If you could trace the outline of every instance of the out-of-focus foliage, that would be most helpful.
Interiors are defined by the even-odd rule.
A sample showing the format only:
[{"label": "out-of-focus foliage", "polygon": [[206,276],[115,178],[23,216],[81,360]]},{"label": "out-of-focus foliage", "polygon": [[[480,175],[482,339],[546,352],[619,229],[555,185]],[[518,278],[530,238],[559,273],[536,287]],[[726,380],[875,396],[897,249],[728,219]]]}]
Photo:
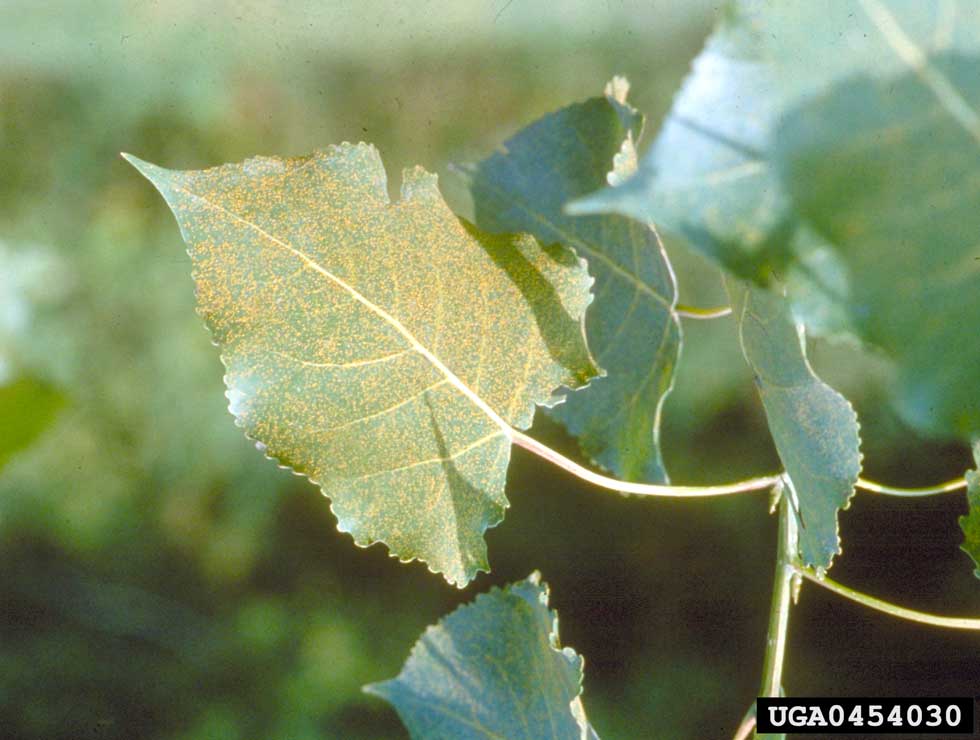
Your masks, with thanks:
[{"label": "out-of-focus foliage", "polygon": [[[343,140],[374,140],[391,172],[419,162],[433,171],[452,161],[478,161],[525,123],[596,92],[616,72],[633,80],[632,99],[655,131],[708,28],[710,3],[576,3],[556,9],[537,3],[237,3],[148,2],[44,3],[15,0],[4,5],[0,34],[0,236],[0,286],[22,258],[43,266],[29,279],[30,320],[4,335],[2,355],[68,399],[53,425],[31,446],[11,458],[0,475],[0,726],[9,738],[358,739],[405,737],[396,713],[359,687],[396,673],[417,635],[474,592],[458,593],[417,566],[399,565],[378,548],[354,549],[314,488],[263,460],[226,413],[221,363],[195,311],[189,259],[159,199],[117,155],[122,150],[187,169],[259,153],[295,155]],[[644,737],[655,727],[666,737],[724,737],[756,688],[771,574],[772,525],[759,498],[673,503],[631,500],[589,490],[516,452],[507,484],[512,504],[506,526],[488,532],[494,576],[477,579],[474,589],[518,579],[537,566],[552,585],[564,639],[586,657],[589,718],[605,739]],[[791,684],[804,694],[958,694],[976,669],[976,641],[875,620],[808,589],[794,615]],[[688,325],[675,388],[664,407],[663,454],[677,482],[717,482],[773,470],[778,464],[729,320]],[[933,611],[978,611],[976,585],[947,525],[963,508],[962,496],[920,504],[858,496],[840,520],[847,553],[835,566],[838,580]],[[971,464],[967,449],[923,442],[891,413],[880,388],[892,374],[887,364],[843,346],[816,343],[808,353],[818,373],[859,409],[868,475],[911,485],[957,476]],[[724,302],[716,271],[667,240],[684,303]],[[576,445],[545,419],[533,433],[575,455]],[[443,174],[446,196],[465,203],[467,188]],[[882,673],[880,654],[904,656]]]},{"label": "out-of-focus foliage", "polygon": [[910,425],[931,434],[968,440],[980,433],[980,393],[974,369],[980,364],[980,336],[964,317],[980,313],[980,282],[976,268],[977,174],[980,169],[980,20],[970,2],[919,3],[914,0],[857,0],[824,6],[800,1],[740,0],[732,3],[720,27],[696,62],[659,138],[634,178],[578,204],[583,212],[619,212],[662,223],[700,251],[740,275],[765,283],[775,275],[787,283],[799,318],[817,331],[849,332],[893,358],[897,369],[892,400]]},{"label": "out-of-focus foliage", "polygon": [[0,381],[0,469],[4,465],[11,455],[28,446],[51,424],[64,401],[61,395],[54,389],[29,376],[22,376],[5,382]]},{"label": "out-of-focus foliage", "polygon": [[58,278],[51,257],[44,249],[26,248],[15,250],[0,243],[0,348],[0,469],[17,452],[29,446],[50,425],[65,402],[65,398],[54,386],[30,373],[17,349],[29,331],[37,306],[45,303],[45,294],[57,295]]}]

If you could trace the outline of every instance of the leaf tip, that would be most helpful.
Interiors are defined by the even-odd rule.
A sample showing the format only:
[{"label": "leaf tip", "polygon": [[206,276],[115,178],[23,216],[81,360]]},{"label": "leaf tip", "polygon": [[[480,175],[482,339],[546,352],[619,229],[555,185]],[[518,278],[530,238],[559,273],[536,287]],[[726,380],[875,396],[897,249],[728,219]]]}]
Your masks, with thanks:
[{"label": "leaf tip", "polygon": [[120,152],[120,156],[131,165],[147,179],[156,184],[159,180],[159,174],[166,172],[163,168],[141,159],[131,154],[124,152]]},{"label": "leaf tip", "polygon": [[136,168],[141,170],[141,167],[146,165],[147,163],[142,160],[134,155],[126,152],[120,152],[120,157]]},{"label": "leaf tip", "polygon": [[361,688],[362,693],[380,698],[384,700],[389,700],[390,694],[387,686],[393,682],[393,680],[385,680],[387,681],[374,682],[363,685]]}]

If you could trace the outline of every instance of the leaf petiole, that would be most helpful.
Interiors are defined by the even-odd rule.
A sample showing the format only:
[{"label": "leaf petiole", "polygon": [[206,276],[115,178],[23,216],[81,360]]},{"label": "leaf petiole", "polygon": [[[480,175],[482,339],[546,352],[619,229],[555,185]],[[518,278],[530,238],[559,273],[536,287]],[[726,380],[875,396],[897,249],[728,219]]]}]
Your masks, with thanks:
[{"label": "leaf petiole", "polygon": [[858,479],[856,486],[870,492],[901,497],[913,497],[926,496],[954,492],[966,488],[967,483],[964,477],[956,479],[935,486],[915,488],[901,488],[888,486],[862,478]]},{"label": "leaf petiole", "polygon": [[724,306],[708,308],[704,308],[682,304],[675,305],[675,312],[678,316],[686,318],[695,319],[707,320],[725,317],[731,315],[732,311],[731,306]]},{"label": "leaf petiole", "polygon": [[753,736],[757,721],[756,716],[756,706],[754,701],[735,733],[732,740],[748,740]]},{"label": "leaf petiole", "polygon": [[770,488],[779,482],[781,476],[769,476],[750,479],[733,483],[711,486],[679,486],[648,484],[622,481],[596,473],[578,464],[538,441],[514,429],[510,429],[508,433],[512,442],[581,479],[598,486],[623,493],[652,496],[689,498],[728,495]]},{"label": "leaf petiole", "polygon": [[930,625],[955,629],[980,630],[980,618],[945,617],[922,612],[897,605],[857,591],[818,574],[811,569],[797,566],[793,570],[805,578],[831,591],[870,608],[908,620]]},{"label": "leaf petiole", "polygon": [[[596,473],[582,466],[536,440],[512,428],[506,428],[505,432],[513,443],[533,453],[583,480],[607,489],[630,494],[669,497],[701,497],[726,495],[771,488],[781,480],[779,475],[763,476],[733,483],[713,486],[675,486],[626,482]],[[855,487],[874,493],[903,497],[919,497],[954,492],[966,487],[966,480],[962,477],[935,486],[918,488],[901,488],[888,486],[859,477]]]}]

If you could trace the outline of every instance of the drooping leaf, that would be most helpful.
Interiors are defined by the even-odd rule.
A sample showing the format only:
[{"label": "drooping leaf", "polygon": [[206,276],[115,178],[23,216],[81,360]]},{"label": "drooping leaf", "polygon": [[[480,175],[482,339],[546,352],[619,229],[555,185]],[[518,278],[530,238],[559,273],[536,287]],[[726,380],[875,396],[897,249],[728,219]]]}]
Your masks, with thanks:
[{"label": "drooping leaf", "polygon": [[980,441],[975,441],[973,448],[973,456],[978,469],[969,471],[965,475],[967,486],[967,492],[968,514],[959,518],[959,524],[964,533],[964,541],[961,547],[972,559],[976,565],[975,576],[980,579]]},{"label": "drooping leaf", "polygon": [[497,232],[527,231],[545,243],[562,242],[587,258],[596,282],[596,300],[587,313],[587,333],[597,359],[609,374],[547,412],[566,426],[592,460],[629,480],[667,482],[667,476],[658,445],[660,408],[672,385],[681,343],[680,324],[674,311],[677,285],[659,238],[652,228],[619,215],[571,217],[562,210],[567,202],[604,186],[608,177],[617,180],[628,177],[636,168],[635,144],[642,129],[642,117],[625,102],[628,85],[619,77],[607,87],[606,95],[561,109],[525,127],[486,160],[464,169],[474,201],[476,223],[482,228]]},{"label": "drooping leaf", "polygon": [[836,512],[849,504],[861,467],[859,430],[855,412],[848,401],[813,374],[806,357],[803,330],[794,323],[788,302],[770,291],[729,279],[728,286],[744,356],[752,370],[777,451],[790,480],[791,507],[798,516],[800,557],[806,565],[827,569],[840,549]]},{"label": "drooping leaf", "polygon": [[479,595],[473,603],[461,607],[425,632],[411,652],[400,674],[394,679],[366,686],[365,690],[392,703],[414,740],[459,740],[499,738],[510,740],[599,740],[588,723],[581,703],[583,659],[571,649],[559,647],[557,615],[548,608],[548,590],[537,572],[524,581]]},{"label": "drooping leaf", "polygon": [[543,246],[527,235],[489,235],[456,218],[442,199],[433,176],[418,168],[404,172],[400,201],[389,202],[385,170],[373,146],[343,144],[299,159],[262,158],[202,171],[174,172],[131,158],[132,163],[161,191],[177,218],[192,258],[199,309],[222,352],[230,410],[247,433],[271,458],[318,483],[331,501],[339,526],[364,547],[380,540],[401,560],[420,559],[461,587],[487,566],[484,530],[500,521],[507,503],[503,491],[510,446],[508,426],[529,427],[536,403],[554,403],[557,386],[579,387],[598,373],[584,341],[583,317],[593,283],[580,259],[561,245]]},{"label": "drooping leaf", "polygon": [[852,327],[865,341],[882,349],[898,363],[897,401],[904,418],[918,428],[933,434],[969,438],[980,434],[980,337],[974,319],[980,315],[980,130],[980,56],[931,55],[926,68],[883,80],[862,76],[848,81],[789,115],[776,133],[775,150],[786,183],[799,210],[822,235],[834,244],[849,277],[850,290],[833,298],[848,314]]},{"label": "drooping leaf", "polygon": [[0,470],[5,465],[13,454],[29,446],[54,420],[65,402],[63,395],[50,385],[28,376],[22,376],[8,382],[0,381]]}]

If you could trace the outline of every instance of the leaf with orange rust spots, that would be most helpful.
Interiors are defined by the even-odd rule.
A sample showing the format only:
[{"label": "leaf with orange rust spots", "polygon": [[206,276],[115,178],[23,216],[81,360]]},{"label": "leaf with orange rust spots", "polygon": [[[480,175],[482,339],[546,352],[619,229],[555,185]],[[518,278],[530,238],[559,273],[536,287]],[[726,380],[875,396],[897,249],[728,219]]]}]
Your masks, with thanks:
[{"label": "leaf with orange rust spots", "polygon": [[488,566],[483,532],[503,518],[511,427],[528,428],[537,404],[555,404],[559,385],[577,389],[599,373],[584,340],[584,316],[593,284],[583,261],[566,247],[544,246],[528,235],[490,235],[455,217],[441,197],[434,176],[419,168],[404,172],[400,201],[390,202],[382,159],[373,146],[342,144],[300,159],[261,158],[201,171],[172,171],[126,156],[157,187],[175,213],[192,259],[199,309],[222,353],[230,412],[270,458],[316,482],[330,499],[340,528],[362,546],[383,541],[400,560],[420,559],[461,587]]}]

